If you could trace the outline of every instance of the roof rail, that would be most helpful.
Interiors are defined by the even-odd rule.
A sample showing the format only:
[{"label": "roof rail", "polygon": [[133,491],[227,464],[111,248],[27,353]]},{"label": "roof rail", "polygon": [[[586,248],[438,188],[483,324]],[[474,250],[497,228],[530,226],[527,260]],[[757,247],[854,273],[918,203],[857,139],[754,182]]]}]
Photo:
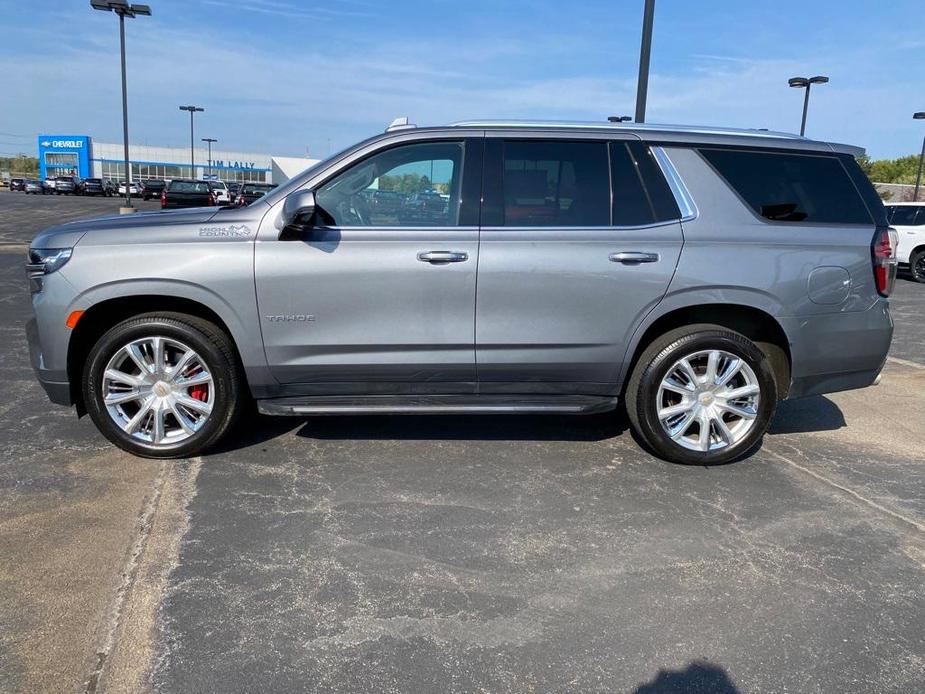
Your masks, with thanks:
[{"label": "roof rail", "polygon": [[414,124],[410,124],[408,117],[398,117],[394,119],[386,129],[385,132],[389,132],[407,129],[412,129],[418,127]]}]

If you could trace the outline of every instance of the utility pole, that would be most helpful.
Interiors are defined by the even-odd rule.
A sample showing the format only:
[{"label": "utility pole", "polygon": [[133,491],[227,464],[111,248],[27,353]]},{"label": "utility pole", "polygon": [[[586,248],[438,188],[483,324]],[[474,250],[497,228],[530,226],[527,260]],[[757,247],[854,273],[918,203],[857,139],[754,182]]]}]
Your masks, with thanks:
[{"label": "utility pole", "polygon": [[126,17],[133,18],[137,16],[151,16],[150,6],[141,4],[130,5],[124,0],[91,0],[91,7],[96,10],[115,12],[119,16],[120,30],[120,42],[123,128],[125,179],[125,206],[121,211],[128,213],[136,211],[131,204],[131,174],[129,154],[127,103],[126,55],[125,44],[125,26],[124,21]]},{"label": "utility pole", "polygon": [[208,169],[209,179],[212,180],[212,166],[211,149],[212,143],[218,142],[218,140],[213,138],[201,138],[201,140],[208,143]]},{"label": "utility pole", "polygon": [[179,110],[184,111],[188,111],[190,114],[190,141],[191,167],[190,178],[195,179],[194,147],[194,126],[193,121],[194,113],[204,111],[203,108],[191,105],[186,106],[179,106]]},{"label": "utility pole", "polygon": [[635,123],[644,123],[646,111],[649,71],[654,18],[655,0],[645,0],[639,68],[635,114]]}]

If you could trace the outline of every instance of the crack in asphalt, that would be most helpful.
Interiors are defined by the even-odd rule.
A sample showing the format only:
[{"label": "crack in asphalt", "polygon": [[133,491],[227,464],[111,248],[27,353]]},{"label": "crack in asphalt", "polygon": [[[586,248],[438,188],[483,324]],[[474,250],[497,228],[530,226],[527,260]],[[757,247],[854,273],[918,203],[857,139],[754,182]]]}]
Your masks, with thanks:
[{"label": "crack in asphalt", "polygon": [[136,578],[140,558],[143,553],[149,537],[153,523],[153,519],[160,501],[166,477],[168,464],[163,462],[154,481],[152,492],[139,515],[139,532],[133,544],[126,562],[121,572],[122,579],[112,605],[105,639],[97,651],[97,665],[86,680],[85,694],[95,694],[98,688],[100,678],[107,660],[116,642],[116,634],[127,596]]}]

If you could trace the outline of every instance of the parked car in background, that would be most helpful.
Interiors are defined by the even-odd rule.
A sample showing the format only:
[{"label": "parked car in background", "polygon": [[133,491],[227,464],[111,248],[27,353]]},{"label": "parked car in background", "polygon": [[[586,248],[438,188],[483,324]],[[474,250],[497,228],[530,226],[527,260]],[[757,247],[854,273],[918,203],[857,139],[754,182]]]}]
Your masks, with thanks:
[{"label": "parked car in background", "polygon": [[110,179],[103,179],[103,184],[108,196],[112,196],[118,194],[118,187],[116,183]]},{"label": "parked car in background", "polygon": [[141,195],[142,199],[145,200],[160,198],[162,192],[166,186],[166,182],[162,180],[158,180],[147,180],[142,182]]},{"label": "parked car in background", "polygon": [[[139,195],[139,188],[138,184],[133,180],[129,185],[129,191],[131,195]],[[126,181],[120,181],[118,188],[118,195],[126,195]]]},{"label": "parked car in background", "polygon": [[0,178],[0,187],[9,187],[9,180],[5,178]]},{"label": "parked car in background", "polygon": [[56,182],[54,177],[46,177],[43,182],[43,185],[49,193],[53,193],[56,187]]},{"label": "parked car in background", "polygon": [[26,179],[24,186],[24,191],[28,194],[40,194],[44,195],[46,191],[41,181],[36,179]]},{"label": "parked car in background", "polygon": [[429,219],[439,217],[446,214],[447,202],[436,190],[426,190],[409,195],[404,201],[399,213],[403,220],[425,222]]},{"label": "parked car in background", "polygon": [[275,184],[243,183],[238,189],[235,201],[235,206],[244,206],[249,204],[262,197],[277,187]]},{"label": "parked car in background", "polygon": [[[161,458],[194,456],[223,438],[252,397],[264,414],[483,413],[593,413],[625,406],[634,431],[650,450],[673,462],[703,465],[733,461],[758,447],[780,400],[870,386],[878,380],[894,331],[888,301],[895,280],[897,240],[877,193],[856,161],[860,148],[760,130],[476,121],[448,127],[389,131],[303,173],[244,208],[229,207],[71,222],[40,233],[30,245],[28,271],[34,315],[27,328],[33,367],[53,402],[78,405],[113,444],[138,455]],[[410,175],[433,177],[446,188],[450,204],[423,224],[370,216],[364,205],[370,191],[389,188]],[[173,180],[164,193],[195,188],[206,202],[207,182]]]},{"label": "parked car in background", "polygon": [[9,187],[11,191],[24,191],[26,179],[22,178],[11,178],[9,183]]},{"label": "parked car in background", "polygon": [[55,179],[55,194],[58,195],[64,194],[69,195],[73,194],[76,195],[80,194],[80,181],[77,177],[71,176],[57,176]]},{"label": "parked car in background", "polygon": [[226,183],[222,181],[210,181],[217,203],[222,204],[228,204],[231,202],[230,191]]},{"label": "parked car in background", "polygon": [[897,254],[900,268],[908,269],[913,279],[920,283],[925,283],[925,203],[895,203],[886,206],[887,214],[890,225],[896,229],[898,236],[898,247]]},{"label": "parked car in background", "polygon": [[80,194],[91,196],[97,195],[106,197],[111,194],[108,190],[103,180],[99,178],[89,178],[82,181],[81,182],[78,189]]},{"label": "parked car in background", "polygon": [[194,179],[172,179],[160,194],[161,209],[212,206],[216,206],[216,200],[212,189],[211,182]]}]

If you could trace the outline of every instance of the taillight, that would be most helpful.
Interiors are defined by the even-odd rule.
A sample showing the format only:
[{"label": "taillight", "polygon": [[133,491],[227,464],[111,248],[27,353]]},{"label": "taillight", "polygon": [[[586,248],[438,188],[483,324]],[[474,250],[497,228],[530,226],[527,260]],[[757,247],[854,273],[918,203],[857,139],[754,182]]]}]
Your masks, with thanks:
[{"label": "taillight", "polygon": [[888,227],[881,227],[876,231],[872,244],[872,262],[875,282],[878,293],[882,296],[887,297],[892,293],[897,273],[897,265],[898,261],[896,253],[898,242],[898,235],[895,229]]},{"label": "taillight", "polygon": [[161,193],[160,198],[161,208],[165,208],[167,204],[167,200],[166,187]]},{"label": "taillight", "polygon": [[245,201],[243,195],[239,195],[237,199],[236,204],[238,206],[243,206],[245,205]]}]

